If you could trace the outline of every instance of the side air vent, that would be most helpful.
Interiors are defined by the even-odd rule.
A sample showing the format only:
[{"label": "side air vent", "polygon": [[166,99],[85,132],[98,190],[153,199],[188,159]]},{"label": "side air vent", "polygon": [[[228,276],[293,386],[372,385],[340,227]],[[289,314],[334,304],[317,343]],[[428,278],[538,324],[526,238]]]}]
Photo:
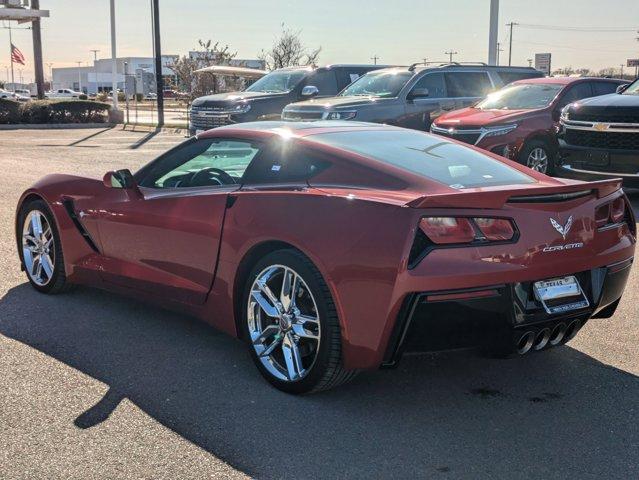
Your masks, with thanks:
[{"label": "side air vent", "polygon": [[583,190],[574,192],[543,195],[515,196],[510,197],[507,201],[507,203],[553,203],[569,201],[574,199],[588,196],[594,194],[593,190]]},{"label": "side air vent", "polygon": [[96,253],[100,253],[97,247],[89,234],[79,220],[75,212],[73,200],[69,199],[65,199],[62,203],[67,213],[72,220],[75,226],[84,239],[91,249],[95,251]]}]

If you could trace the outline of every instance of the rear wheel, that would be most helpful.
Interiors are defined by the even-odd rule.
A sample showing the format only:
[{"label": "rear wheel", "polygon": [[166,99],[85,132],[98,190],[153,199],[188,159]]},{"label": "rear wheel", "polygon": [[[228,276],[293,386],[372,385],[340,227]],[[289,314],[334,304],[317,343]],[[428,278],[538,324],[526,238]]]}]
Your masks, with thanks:
[{"label": "rear wheel", "polygon": [[20,211],[18,223],[20,229],[18,232],[19,253],[29,281],[34,288],[40,292],[52,294],[61,293],[68,290],[71,286],[67,281],[64,266],[63,255],[58,232],[53,216],[45,202],[41,200],[35,200],[25,204]]},{"label": "rear wheel", "polygon": [[254,362],[262,375],[275,387],[286,392],[300,394],[329,389],[347,381],[355,375],[354,371],[345,370],[342,363],[341,336],[336,309],[327,286],[317,268],[301,253],[293,249],[276,251],[266,256],[255,265],[247,279],[243,300],[243,323],[244,333],[250,344],[250,351]]},{"label": "rear wheel", "polygon": [[554,174],[554,150],[545,142],[541,140],[531,140],[533,141],[526,142],[519,156],[519,162],[528,167],[541,173],[549,175]]}]

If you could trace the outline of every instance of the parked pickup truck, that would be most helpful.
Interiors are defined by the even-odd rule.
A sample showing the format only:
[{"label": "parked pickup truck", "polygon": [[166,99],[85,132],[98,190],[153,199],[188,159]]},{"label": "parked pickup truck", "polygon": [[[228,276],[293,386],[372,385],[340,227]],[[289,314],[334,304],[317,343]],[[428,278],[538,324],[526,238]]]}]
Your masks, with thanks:
[{"label": "parked pickup truck", "polygon": [[639,80],[635,80],[632,84],[619,86],[616,93],[583,100],[567,105],[562,111],[560,120],[561,128],[559,139],[559,156],[557,168],[557,175],[565,177],[590,180],[618,177],[622,178],[626,186],[639,188]]},{"label": "parked pickup truck", "polygon": [[341,90],[362,75],[372,70],[385,67],[381,65],[348,65],[340,64],[321,67],[308,66],[304,67],[289,67],[275,70],[263,76],[243,91],[217,94],[200,97],[194,100],[190,112],[190,130],[191,134],[224,125],[259,120],[280,119],[283,107],[289,103],[316,97],[321,98],[335,95]]}]

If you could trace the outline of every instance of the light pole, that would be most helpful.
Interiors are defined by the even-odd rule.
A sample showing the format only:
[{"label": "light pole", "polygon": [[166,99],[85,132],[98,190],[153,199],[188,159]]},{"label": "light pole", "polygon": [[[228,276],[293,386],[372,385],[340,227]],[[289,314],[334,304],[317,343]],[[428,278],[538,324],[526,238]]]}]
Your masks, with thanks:
[{"label": "light pole", "polygon": [[370,59],[374,61],[374,65],[377,65],[377,61],[379,58],[376,54]]},{"label": "light pole", "polygon": [[117,79],[116,49],[116,38],[115,15],[115,0],[110,0],[110,18],[111,40],[112,72],[111,70],[112,84],[112,89],[113,109],[117,111],[118,110]]},{"label": "light pole", "polygon": [[96,64],[97,60],[97,53],[101,50],[97,49],[92,49],[89,51],[93,52],[94,56],[94,70],[96,89],[96,94],[97,94],[99,89],[98,76],[97,68]]},{"label": "light pole", "polygon": [[451,50],[449,51],[443,52],[447,55],[449,55],[449,63],[453,63],[453,59],[452,61],[453,55],[455,55],[459,53],[456,51]]},{"label": "light pole", "polygon": [[76,63],[78,64],[78,82],[79,86],[78,91],[81,92],[82,92],[82,88],[81,73],[81,61],[77,61]]},{"label": "light pole", "polygon": [[508,65],[511,66],[512,54],[512,48],[513,30],[513,26],[517,25],[519,24],[515,22],[511,22],[505,25],[510,27],[509,42],[509,60]]},{"label": "light pole", "polygon": [[489,35],[488,58],[488,65],[498,65],[499,47],[497,42],[498,38],[498,28],[499,6],[499,0],[490,0],[490,12]]}]

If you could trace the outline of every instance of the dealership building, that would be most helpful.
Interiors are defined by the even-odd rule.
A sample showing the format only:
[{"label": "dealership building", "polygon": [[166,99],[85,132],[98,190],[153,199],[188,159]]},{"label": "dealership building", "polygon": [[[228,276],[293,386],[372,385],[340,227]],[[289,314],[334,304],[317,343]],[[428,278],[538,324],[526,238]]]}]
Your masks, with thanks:
[{"label": "dealership building", "polygon": [[[69,88],[89,94],[94,94],[101,91],[112,91],[111,59],[96,59],[91,66],[52,68],[52,89]],[[118,88],[124,90],[125,86],[125,73],[129,78],[129,91],[133,89],[130,85],[135,85],[136,93],[146,94],[155,91],[155,66],[153,57],[121,57],[116,59],[117,81]],[[165,85],[174,86],[177,84],[174,72],[168,66],[178,59],[178,55],[162,55],[162,73]],[[230,65],[264,69],[264,62],[260,60],[246,59],[232,59]],[[204,57],[204,52],[191,51],[188,56],[193,60]]]}]

